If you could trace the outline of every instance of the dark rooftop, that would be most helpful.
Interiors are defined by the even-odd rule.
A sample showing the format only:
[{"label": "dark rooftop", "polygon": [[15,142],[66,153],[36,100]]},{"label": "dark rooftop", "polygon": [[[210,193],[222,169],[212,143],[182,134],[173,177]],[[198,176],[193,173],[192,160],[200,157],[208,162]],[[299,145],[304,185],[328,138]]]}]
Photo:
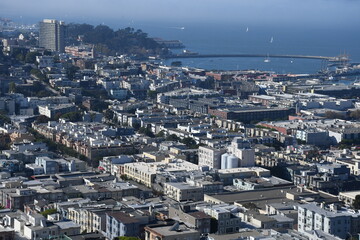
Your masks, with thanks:
[{"label": "dark rooftop", "polygon": [[197,219],[205,219],[210,218],[212,217],[203,212],[199,211],[195,211],[193,212],[189,212],[188,214],[196,218]]},{"label": "dark rooftop", "polygon": [[132,217],[131,217],[125,213],[121,212],[116,212],[112,213],[108,213],[106,214],[114,218],[119,222],[123,223],[124,224],[129,224],[136,223],[140,222],[136,219]]}]

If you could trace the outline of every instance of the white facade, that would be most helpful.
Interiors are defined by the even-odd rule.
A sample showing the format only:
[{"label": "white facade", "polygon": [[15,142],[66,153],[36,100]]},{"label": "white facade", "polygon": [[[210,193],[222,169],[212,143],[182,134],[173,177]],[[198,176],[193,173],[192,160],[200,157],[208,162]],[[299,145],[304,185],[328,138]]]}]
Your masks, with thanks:
[{"label": "white facade", "polygon": [[236,157],[240,159],[239,160],[238,166],[241,167],[251,167],[255,165],[255,150],[250,148],[250,142],[245,139],[239,138],[234,138],[234,139],[231,144],[228,148],[228,151]]},{"label": "white facade", "polygon": [[110,95],[114,98],[120,100],[126,99],[127,95],[127,90],[125,89],[111,89],[110,91]]},{"label": "white facade", "polygon": [[200,166],[208,166],[211,168],[216,169],[220,169],[221,167],[221,153],[222,155],[225,151],[225,149],[217,149],[208,147],[200,146],[198,152],[199,159],[198,164]]},{"label": "white facade", "polygon": [[313,203],[309,204],[299,205],[298,210],[298,231],[301,232],[308,233],[316,230],[345,239],[347,237],[351,235],[356,235],[360,230],[358,227],[360,217],[360,213],[342,211],[338,210],[333,204],[328,210],[323,206],[318,206]]},{"label": "white facade", "polygon": [[52,67],[54,63],[54,57],[52,56],[36,56],[36,60],[38,64],[38,67],[41,68]]}]

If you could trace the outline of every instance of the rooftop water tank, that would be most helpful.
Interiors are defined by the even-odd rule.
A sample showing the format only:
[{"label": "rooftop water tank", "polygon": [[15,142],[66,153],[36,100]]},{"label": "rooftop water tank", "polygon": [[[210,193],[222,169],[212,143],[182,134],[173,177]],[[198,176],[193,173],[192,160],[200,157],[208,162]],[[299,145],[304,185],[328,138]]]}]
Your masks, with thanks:
[{"label": "rooftop water tank", "polygon": [[227,153],[226,153],[222,155],[221,158],[221,169],[227,169],[227,165],[228,157],[231,156]]},{"label": "rooftop water tank", "polygon": [[227,169],[236,168],[238,167],[239,159],[240,158],[235,157],[237,156],[231,155],[229,157],[228,155],[227,162]]}]

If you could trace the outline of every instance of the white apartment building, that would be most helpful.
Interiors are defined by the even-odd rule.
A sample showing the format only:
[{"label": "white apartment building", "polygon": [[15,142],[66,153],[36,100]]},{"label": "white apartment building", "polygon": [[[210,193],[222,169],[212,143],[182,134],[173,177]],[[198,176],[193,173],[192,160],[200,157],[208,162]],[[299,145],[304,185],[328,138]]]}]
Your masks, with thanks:
[{"label": "white apartment building", "polygon": [[228,148],[228,152],[234,155],[238,158],[239,158],[239,162],[238,166],[241,167],[251,167],[255,165],[255,150],[250,148],[250,142],[245,139],[236,137],[238,138],[234,138],[231,144]]},{"label": "white apartment building", "polygon": [[309,233],[315,230],[321,231],[331,235],[339,237],[344,239],[352,235],[354,236],[360,232],[360,214],[353,211],[340,210],[334,205],[330,205],[330,208],[325,208],[324,203],[319,206],[314,203],[299,205],[298,210],[298,232]]},{"label": "white apartment building", "polygon": [[208,166],[211,168],[216,169],[220,169],[221,161],[221,155],[227,151],[224,149],[217,149],[209,147],[204,146],[200,146],[198,152],[199,159],[198,164],[200,166]]}]

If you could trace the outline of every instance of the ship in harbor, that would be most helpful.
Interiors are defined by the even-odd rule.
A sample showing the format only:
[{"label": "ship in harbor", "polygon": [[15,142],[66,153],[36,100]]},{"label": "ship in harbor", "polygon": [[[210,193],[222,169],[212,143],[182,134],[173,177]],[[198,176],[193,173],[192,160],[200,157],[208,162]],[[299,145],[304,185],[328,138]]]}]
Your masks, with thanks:
[{"label": "ship in harbor", "polygon": [[345,66],[339,67],[337,67],[335,71],[335,76],[354,76],[359,75],[360,77],[360,64],[354,64],[350,65],[350,64]]},{"label": "ship in harbor", "polygon": [[198,53],[197,52],[193,52],[189,50],[185,49],[184,49],[182,54],[185,55],[198,55]]},{"label": "ship in harbor", "polygon": [[165,40],[161,38],[153,38],[153,40],[157,42],[159,44],[167,48],[183,48],[185,47],[183,43],[179,40]]}]

